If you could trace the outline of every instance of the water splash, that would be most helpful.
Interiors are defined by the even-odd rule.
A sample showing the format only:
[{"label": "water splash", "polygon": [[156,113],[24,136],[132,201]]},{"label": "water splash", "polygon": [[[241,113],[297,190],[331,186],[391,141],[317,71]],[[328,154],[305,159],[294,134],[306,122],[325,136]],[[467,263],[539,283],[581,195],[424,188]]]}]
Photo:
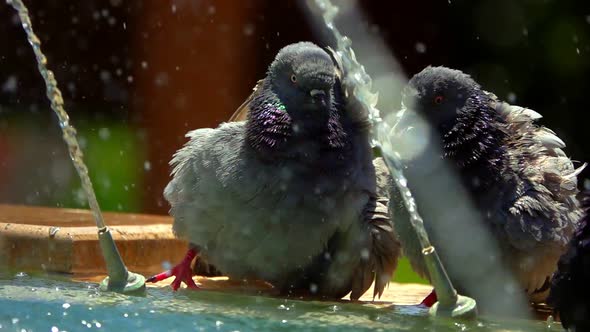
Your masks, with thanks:
[{"label": "water splash", "polygon": [[334,6],[329,0],[315,0],[316,5],[321,9],[324,22],[326,27],[333,35],[336,42],[336,53],[346,74],[342,85],[352,88],[352,96],[347,96],[357,99],[367,110],[369,119],[372,124],[372,145],[380,148],[387,164],[403,199],[406,207],[410,213],[412,225],[415,229],[422,247],[426,248],[431,246],[428,236],[424,228],[423,220],[418,211],[415,200],[408,186],[408,181],[404,175],[400,155],[392,148],[390,136],[391,129],[388,123],[383,121],[377,108],[378,94],[372,91],[372,80],[363,67],[356,59],[351,40],[341,34],[334,24],[334,20],[338,12],[338,7]]}]

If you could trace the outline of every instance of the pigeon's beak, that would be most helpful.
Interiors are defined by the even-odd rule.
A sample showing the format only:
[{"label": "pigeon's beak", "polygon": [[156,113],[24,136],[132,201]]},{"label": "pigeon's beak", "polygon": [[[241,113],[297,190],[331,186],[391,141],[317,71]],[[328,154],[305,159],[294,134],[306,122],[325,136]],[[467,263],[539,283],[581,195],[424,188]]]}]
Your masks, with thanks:
[{"label": "pigeon's beak", "polygon": [[326,91],[318,89],[313,89],[310,91],[310,95],[314,103],[318,103],[326,107],[328,94],[327,95]]}]

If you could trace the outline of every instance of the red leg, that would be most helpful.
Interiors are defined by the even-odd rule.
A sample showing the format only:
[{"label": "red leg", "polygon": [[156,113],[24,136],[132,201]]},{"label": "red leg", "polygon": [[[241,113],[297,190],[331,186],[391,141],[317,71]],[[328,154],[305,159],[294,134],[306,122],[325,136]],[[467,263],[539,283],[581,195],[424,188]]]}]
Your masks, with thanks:
[{"label": "red leg", "polygon": [[197,286],[192,278],[192,270],[190,265],[192,261],[196,256],[198,254],[197,250],[191,248],[188,250],[186,255],[182,261],[177,265],[172,268],[172,269],[153,276],[147,279],[147,282],[156,282],[164,280],[172,276],[175,276],[175,280],[171,283],[173,290],[177,291],[183,281],[186,284],[188,288],[195,289],[200,288]]},{"label": "red leg", "polygon": [[437,302],[437,296],[435,290],[434,290],[419,304],[430,308],[431,307]]}]

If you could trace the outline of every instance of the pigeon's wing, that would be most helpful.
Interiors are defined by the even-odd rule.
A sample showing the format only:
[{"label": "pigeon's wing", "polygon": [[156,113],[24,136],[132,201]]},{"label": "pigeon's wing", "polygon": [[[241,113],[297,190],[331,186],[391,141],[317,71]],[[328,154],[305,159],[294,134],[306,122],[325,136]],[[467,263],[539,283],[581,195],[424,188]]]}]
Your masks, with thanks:
[{"label": "pigeon's wing", "polygon": [[400,243],[394,231],[392,223],[389,216],[388,206],[389,200],[384,197],[371,197],[365,208],[361,217],[363,222],[364,232],[367,237],[366,247],[361,254],[361,258],[360,263],[355,270],[353,275],[351,295],[351,299],[356,300],[366,292],[373,282],[375,283],[373,297],[381,297],[387,284],[389,283],[397,266],[401,248]]},{"label": "pigeon's wing", "polygon": [[173,229],[178,236],[187,239],[206,238],[213,235],[222,225],[212,224],[217,218],[210,217],[220,214],[223,209],[231,208],[224,202],[232,201],[229,197],[235,197],[237,192],[248,191],[247,188],[240,191],[233,179],[240,177],[243,158],[241,147],[243,141],[244,123],[238,122],[223,124],[215,129],[200,129],[192,131],[187,134],[190,139],[183,147],[176,152],[170,163],[173,168],[171,173],[172,179],[164,190],[164,196],[171,206],[170,214],[175,218]]},{"label": "pigeon's wing", "polygon": [[582,211],[576,197],[578,193],[577,184],[577,176],[585,165],[577,169],[563,151],[565,144],[554,132],[534,122],[542,116],[533,110],[500,102],[496,107],[506,124],[507,140],[505,144],[508,164],[503,176],[512,178],[499,188],[504,192],[498,218],[493,219],[503,231],[500,236],[506,237],[511,248],[515,249],[508,258],[518,279],[524,284],[532,299],[542,299],[549,285],[548,280],[555,269],[555,262],[564,251],[582,215]]},{"label": "pigeon's wing", "polygon": [[[585,164],[576,169],[571,159],[567,157],[563,150],[565,143],[551,130],[545,127],[536,125],[535,121],[541,118],[540,114],[527,108],[501,103],[497,108],[506,121],[509,138],[506,143],[511,172],[519,175],[519,180],[516,184],[515,196],[509,213],[518,220],[510,220],[520,225],[513,225],[522,229],[536,241],[546,241],[555,242],[565,245],[582,214],[576,195],[578,194],[577,177],[584,168]],[[528,241],[517,239],[518,244],[526,245]]]},{"label": "pigeon's wing", "polygon": [[249,106],[252,100],[257,93],[257,92],[262,81],[263,80],[259,80],[253,89],[253,91],[249,96],[238,108],[232,115],[228,121],[229,122],[235,122],[244,121],[247,119],[250,109],[249,111]]}]

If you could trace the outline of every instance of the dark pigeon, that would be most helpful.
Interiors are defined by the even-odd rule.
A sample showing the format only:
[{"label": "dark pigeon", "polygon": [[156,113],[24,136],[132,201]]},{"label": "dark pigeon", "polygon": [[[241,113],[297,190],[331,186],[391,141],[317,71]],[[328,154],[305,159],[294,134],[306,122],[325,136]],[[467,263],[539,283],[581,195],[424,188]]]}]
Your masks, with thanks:
[{"label": "dark pigeon", "polygon": [[[485,229],[499,250],[499,256],[484,257],[508,270],[532,302],[543,301],[547,296],[550,277],[556,269],[559,257],[563,254],[582,215],[582,210],[577,199],[577,176],[583,167],[577,169],[563,151],[565,144],[550,129],[534,124],[542,116],[535,111],[503,102],[493,94],[485,91],[469,76],[460,71],[442,67],[428,67],[410,80],[402,95],[405,108],[396,126],[396,133],[412,127],[417,116],[424,118],[433,126],[433,136],[443,149],[438,158],[456,173]],[[428,277],[421,252],[406,212],[398,206],[391,206],[394,213],[393,220],[404,250],[415,270],[424,277]],[[477,245],[477,241],[451,225],[438,234],[431,229],[443,216],[429,214],[429,202],[418,200],[418,207],[425,216],[426,228],[430,231],[433,244],[438,248],[445,248],[444,238],[449,234],[463,234],[465,241]],[[423,157],[419,154],[410,159],[407,171],[410,185],[437,174],[425,171],[429,166],[419,160]],[[458,270],[450,272],[451,279],[455,281],[458,289],[470,296],[456,276],[459,270],[476,272],[480,267],[455,261],[441,249],[440,253],[444,261],[459,266]],[[452,188],[425,188],[426,191],[436,191],[452,195]],[[443,212],[452,220],[455,207],[449,206]],[[475,283],[485,284],[487,278],[483,272]],[[423,303],[429,305],[437,298],[435,293]],[[469,251],[467,244],[464,250]]]},{"label": "dark pigeon", "polygon": [[388,215],[387,198],[376,196],[376,178],[367,122],[344,100],[339,70],[330,54],[312,43],[302,42],[283,47],[270,66],[266,77],[258,83],[254,91],[229,122],[214,129],[200,129],[187,133],[190,140],[172,159],[173,178],[163,193],[171,205],[175,235],[189,241],[190,249],[184,261],[170,271],[151,278],[154,282],[173,275],[177,276],[172,288],[178,289],[182,280],[190,287],[196,287],[191,279],[190,262],[197,255],[233,279],[260,279],[270,282],[284,294],[311,294],[318,297],[339,299],[351,291],[351,299],[357,299],[375,282],[375,295],[381,295],[396,268],[400,247]]},{"label": "dark pigeon", "polygon": [[590,214],[590,185],[588,185],[581,200],[585,211],[585,215],[579,227],[570,243],[567,251],[560,259],[558,263],[558,270],[553,277],[548,303],[553,306],[556,314],[558,314],[564,328],[573,331],[590,331]]}]

